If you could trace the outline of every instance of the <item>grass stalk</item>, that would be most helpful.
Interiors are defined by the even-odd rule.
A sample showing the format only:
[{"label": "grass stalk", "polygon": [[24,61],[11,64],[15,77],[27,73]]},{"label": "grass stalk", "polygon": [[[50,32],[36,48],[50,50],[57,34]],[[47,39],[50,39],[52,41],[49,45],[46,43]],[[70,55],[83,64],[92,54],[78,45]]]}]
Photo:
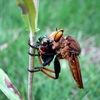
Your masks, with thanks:
[{"label": "grass stalk", "polygon": [[[28,100],[34,100],[33,94],[34,88],[33,90],[34,77],[34,73],[30,73],[29,71],[28,80]],[[35,45],[36,41],[36,35],[35,34],[37,33],[33,33],[30,28],[30,43],[31,45]],[[35,61],[34,57],[35,56],[29,56],[29,70],[33,70],[34,68],[35,62],[34,59]],[[38,13],[38,5],[39,1],[37,0],[33,0],[35,5],[36,11],[36,25],[37,27]],[[30,47],[30,53],[33,54],[35,53],[35,49]]]},{"label": "grass stalk", "polygon": [[[28,80],[28,100],[33,100],[32,95],[34,90],[33,89],[33,85],[34,73],[30,73],[29,71]],[[33,70],[34,68],[35,63],[34,62],[34,56],[29,56],[29,70]],[[35,35],[34,34],[30,32],[30,44],[34,45],[32,44],[35,43]],[[30,47],[30,53],[34,54],[35,52],[35,50],[34,49]]]}]

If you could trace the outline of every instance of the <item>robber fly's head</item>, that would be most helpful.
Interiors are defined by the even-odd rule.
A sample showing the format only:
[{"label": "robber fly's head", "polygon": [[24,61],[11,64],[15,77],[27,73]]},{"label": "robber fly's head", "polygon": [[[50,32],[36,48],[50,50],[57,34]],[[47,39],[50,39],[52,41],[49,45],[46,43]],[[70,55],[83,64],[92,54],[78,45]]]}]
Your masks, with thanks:
[{"label": "robber fly's head", "polygon": [[49,37],[51,41],[53,41],[58,42],[61,38],[63,35],[64,30],[60,29],[61,30],[57,30],[50,35]]}]

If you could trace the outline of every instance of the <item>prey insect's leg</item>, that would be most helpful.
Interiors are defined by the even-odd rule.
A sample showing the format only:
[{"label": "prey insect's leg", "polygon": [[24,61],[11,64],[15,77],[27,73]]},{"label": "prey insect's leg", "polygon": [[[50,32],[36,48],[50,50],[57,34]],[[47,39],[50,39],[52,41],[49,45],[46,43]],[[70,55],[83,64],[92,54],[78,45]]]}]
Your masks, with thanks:
[{"label": "prey insect's leg", "polygon": [[40,54],[31,54],[29,51],[28,53],[29,55],[34,56],[38,56],[38,59],[41,65],[42,65],[42,60],[41,62]]},{"label": "prey insect's leg", "polygon": [[41,54],[33,54],[29,52],[28,53],[29,55],[34,56],[39,56]]},{"label": "prey insect's leg", "polygon": [[29,55],[34,56],[38,56],[38,59],[41,65],[42,65],[42,63],[39,52],[37,53],[39,54],[33,54],[29,52],[28,53]]},{"label": "prey insect's leg", "polygon": [[[49,77],[53,79],[57,79],[55,77],[51,75],[46,72],[47,71],[54,73],[56,73],[52,70],[44,67],[35,67],[35,69],[34,70],[30,70],[28,69],[29,72],[37,72],[41,71],[42,72]],[[46,71],[45,72],[45,70],[46,70]]]},{"label": "prey insect's leg", "polygon": [[41,69],[37,69],[31,70],[28,69],[29,72],[34,73],[32,72],[37,72],[41,71]]},{"label": "prey insect's leg", "polygon": [[[53,70],[43,67],[44,68],[40,71],[42,72],[49,77],[53,79],[57,79],[55,77],[47,73],[46,71],[53,72],[51,73],[55,73]],[[43,70],[47,70],[45,71]]]},{"label": "prey insect's leg", "polygon": [[[30,72],[36,72],[38,70],[38,71],[45,70],[49,72],[56,73],[52,70],[44,67],[35,67],[34,70],[29,70]],[[34,71],[35,70],[35,71]]]},{"label": "prey insect's leg", "polygon": [[[37,46],[34,46],[30,44],[30,40],[29,39],[28,44],[29,46],[33,48],[38,50]],[[34,56],[39,56],[39,52],[38,54],[33,54],[29,52],[28,53],[29,55]]]},{"label": "prey insect's leg", "polygon": [[55,79],[55,77],[49,74],[42,69],[41,71],[46,75],[51,78],[54,79]]},{"label": "prey insect's leg", "polygon": [[[46,75],[49,77],[53,79],[57,79],[57,78],[47,73],[46,71],[53,72],[51,73],[55,73],[56,72],[52,70],[44,67],[41,71]],[[43,70],[47,70],[45,71]]]},{"label": "prey insect's leg", "polygon": [[30,40],[29,39],[28,44],[29,46],[33,48],[38,49],[38,47],[36,45],[34,46],[30,44]]},{"label": "prey insect's leg", "polygon": [[49,69],[44,67],[43,69],[50,72],[55,73],[53,70]]},{"label": "prey insect's leg", "polygon": [[38,72],[42,70],[44,68],[42,67],[34,67],[34,69],[32,70],[28,69],[29,72],[33,73],[34,72]]}]

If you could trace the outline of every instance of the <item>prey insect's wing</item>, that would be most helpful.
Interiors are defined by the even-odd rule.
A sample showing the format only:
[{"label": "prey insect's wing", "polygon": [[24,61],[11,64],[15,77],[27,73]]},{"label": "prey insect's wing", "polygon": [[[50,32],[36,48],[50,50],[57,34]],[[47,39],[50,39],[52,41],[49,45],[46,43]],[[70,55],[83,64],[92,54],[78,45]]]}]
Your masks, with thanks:
[{"label": "prey insect's wing", "polygon": [[72,55],[69,59],[68,61],[70,68],[71,71],[75,81],[76,81],[77,84],[79,88],[83,88],[83,84],[82,79],[80,67],[78,57],[74,55]]}]

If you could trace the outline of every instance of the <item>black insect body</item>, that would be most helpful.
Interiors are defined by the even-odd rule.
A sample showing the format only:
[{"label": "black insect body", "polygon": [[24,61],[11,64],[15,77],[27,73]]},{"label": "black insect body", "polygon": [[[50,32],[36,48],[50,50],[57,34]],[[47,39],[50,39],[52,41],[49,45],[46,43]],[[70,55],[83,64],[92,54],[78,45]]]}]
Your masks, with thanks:
[{"label": "black insect body", "polygon": [[[29,43],[28,43],[30,47],[37,49],[38,53],[39,54],[33,54],[29,53],[29,55],[34,56],[38,56],[38,59],[40,63],[42,66],[43,67],[35,67],[35,69],[33,70],[28,70],[31,72],[36,72],[41,71],[48,76],[54,79],[57,79],[59,76],[60,70],[60,66],[59,62],[56,58],[55,56],[54,65],[54,71],[45,67],[46,65],[50,65],[50,64],[54,57],[54,55],[56,55],[55,49],[54,51],[52,48],[52,44],[49,39],[48,37],[41,37],[38,39],[37,46],[32,46],[30,43],[30,40]],[[55,73],[55,77],[53,76],[52,76],[45,71],[48,71],[54,73]]]}]

